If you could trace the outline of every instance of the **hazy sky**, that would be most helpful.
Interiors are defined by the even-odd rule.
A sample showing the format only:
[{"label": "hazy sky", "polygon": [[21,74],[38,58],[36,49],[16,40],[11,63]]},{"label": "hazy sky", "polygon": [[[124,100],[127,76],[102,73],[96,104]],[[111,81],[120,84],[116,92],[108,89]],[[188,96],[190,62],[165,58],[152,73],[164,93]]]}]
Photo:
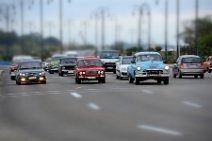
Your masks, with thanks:
[{"label": "hazy sky", "polygon": [[[95,42],[95,30],[94,25],[95,21],[92,17],[93,13],[101,8],[106,9],[106,43],[109,44],[113,43],[115,39],[115,34],[114,29],[115,26],[114,17],[118,18],[119,32],[119,39],[131,43],[136,43],[137,40],[138,14],[136,7],[144,3],[148,3],[151,9],[152,28],[151,29],[151,42],[155,44],[160,44],[164,43],[164,10],[165,0],[158,0],[158,4],[156,4],[155,0],[71,0],[71,3],[67,2],[70,0],[63,0],[63,34],[64,38],[63,42],[66,43],[70,41],[79,43],[83,43],[82,36],[87,38],[87,42],[94,44]],[[59,0],[49,0],[52,1],[49,5],[47,0],[43,0],[44,12],[44,37],[51,35],[59,38]],[[40,32],[39,17],[39,0],[35,0],[31,10],[29,10],[30,0],[24,0],[24,24],[24,32],[25,34],[30,32],[29,23],[33,23],[32,32]],[[184,23],[193,20],[195,16],[195,0],[180,0],[180,29],[182,32]],[[168,36],[168,40],[169,44],[175,45],[176,35],[176,0],[168,0],[169,4],[169,21],[168,27],[169,31]],[[212,0],[199,0],[199,16],[212,15]],[[17,13],[15,17],[16,21],[16,25],[12,26],[20,35],[20,0],[0,0],[1,7],[6,3],[15,3],[17,8]],[[144,12],[142,26],[142,42],[147,44],[147,34],[148,36],[147,27],[148,21],[146,12]],[[83,24],[85,21],[88,23],[87,30],[87,36],[85,36],[85,28],[83,28]],[[5,21],[1,20],[0,24],[0,28],[5,28]],[[68,21],[72,21],[69,33],[68,26]],[[53,23],[50,29],[49,22]],[[100,28],[101,22],[98,22]],[[99,32],[99,40],[100,38],[100,30]],[[80,32],[83,34],[80,37]]]}]

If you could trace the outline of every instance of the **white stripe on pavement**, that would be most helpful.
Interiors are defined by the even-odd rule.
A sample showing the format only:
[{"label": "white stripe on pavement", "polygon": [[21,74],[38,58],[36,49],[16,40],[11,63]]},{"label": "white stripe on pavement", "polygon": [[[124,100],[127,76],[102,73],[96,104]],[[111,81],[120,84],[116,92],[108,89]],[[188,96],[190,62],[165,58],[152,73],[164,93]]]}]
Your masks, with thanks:
[{"label": "white stripe on pavement", "polygon": [[196,108],[202,108],[202,105],[188,101],[183,101],[183,105],[184,104],[188,106],[190,106]]},{"label": "white stripe on pavement", "polygon": [[176,136],[180,136],[183,134],[180,132],[168,129],[157,127],[146,125],[139,125],[138,128],[140,129],[147,130],[160,133],[171,135]]},{"label": "white stripe on pavement", "polygon": [[93,103],[89,103],[88,106],[90,108],[96,111],[100,110],[100,108],[97,104]]},{"label": "white stripe on pavement", "polygon": [[145,89],[143,89],[142,92],[148,94],[153,94],[153,92],[149,90]]},{"label": "white stripe on pavement", "polygon": [[70,93],[70,95],[72,95],[74,97],[79,99],[83,97],[79,94],[74,92]]}]

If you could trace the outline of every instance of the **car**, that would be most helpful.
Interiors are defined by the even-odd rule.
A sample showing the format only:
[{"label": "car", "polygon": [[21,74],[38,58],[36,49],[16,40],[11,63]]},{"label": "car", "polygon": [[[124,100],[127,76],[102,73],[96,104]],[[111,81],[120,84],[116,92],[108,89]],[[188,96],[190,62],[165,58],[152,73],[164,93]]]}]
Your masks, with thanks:
[{"label": "car", "polygon": [[19,56],[14,56],[12,59],[12,63],[9,68],[10,79],[13,80],[15,80],[16,74],[15,74],[19,64],[20,63],[24,61],[31,60],[33,60],[33,57],[32,56],[22,55],[17,55]]},{"label": "car", "polygon": [[100,50],[100,55],[99,57],[101,60],[104,66],[106,71],[112,71],[115,75],[116,71],[116,62],[118,61],[119,57],[119,55],[117,51],[111,50],[102,50],[101,52]]},{"label": "car", "polygon": [[43,69],[46,71],[48,71],[48,66],[51,61],[51,58],[47,58],[43,63]]},{"label": "car", "polygon": [[65,58],[61,58],[60,60],[58,72],[59,76],[63,76],[65,74],[74,74],[76,64],[77,58],[69,57],[63,57]]},{"label": "car", "polygon": [[176,63],[173,68],[173,76],[175,79],[178,75],[179,78],[182,78],[182,76],[194,76],[195,78],[199,78],[197,77],[200,76],[202,80],[204,77],[204,66],[202,62],[200,57],[195,55],[182,55],[184,56],[180,56],[177,60]]},{"label": "car", "polygon": [[142,81],[150,79],[156,80],[158,84],[161,84],[162,80],[163,81],[165,85],[169,84],[169,72],[170,74],[169,66],[163,63],[161,55],[157,52],[137,52],[133,57],[133,61],[132,59],[131,65],[128,66],[127,71],[129,78],[129,83],[134,83],[134,80],[136,85],[140,83],[140,81]]},{"label": "car", "polygon": [[75,83],[80,84],[82,81],[87,80],[98,80],[98,83],[106,83],[106,79],[105,68],[104,68],[102,63],[101,60],[95,57],[83,57],[85,58],[79,58],[76,64],[75,73]]},{"label": "car", "polygon": [[42,67],[42,63],[39,61],[28,61],[20,63],[16,72],[16,83],[17,85],[33,83],[37,83],[46,84],[46,79],[45,72]]},{"label": "car", "polygon": [[119,79],[128,78],[127,69],[128,66],[130,65],[133,58],[133,56],[120,56],[118,62],[116,62],[116,79]]},{"label": "car", "polygon": [[47,67],[49,74],[55,74],[53,73],[58,72],[60,59],[66,56],[62,55],[54,55],[53,57],[52,55],[50,62],[48,63],[48,67]]},{"label": "car", "polygon": [[209,56],[203,64],[204,64],[204,69],[206,73],[207,70],[209,74],[210,73],[212,72],[212,56]]}]

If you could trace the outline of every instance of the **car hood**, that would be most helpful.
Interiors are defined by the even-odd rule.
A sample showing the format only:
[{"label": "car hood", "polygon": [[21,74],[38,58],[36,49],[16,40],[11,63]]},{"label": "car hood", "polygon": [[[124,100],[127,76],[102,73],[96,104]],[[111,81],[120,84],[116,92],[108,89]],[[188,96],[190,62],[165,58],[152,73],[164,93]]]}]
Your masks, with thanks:
[{"label": "car hood", "polygon": [[137,68],[138,66],[141,67],[142,70],[151,69],[164,69],[165,65],[162,61],[147,61],[145,62],[137,62],[136,64]]},{"label": "car hood", "polygon": [[37,73],[45,71],[42,69],[28,69],[26,70],[19,70],[19,73],[30,73],[32,72]]},{"label": "car hood", "polygon": [[86,71],[99,70],[106,70],[102,67],[82,67],[80,68],[76,68],[80,71]]}]

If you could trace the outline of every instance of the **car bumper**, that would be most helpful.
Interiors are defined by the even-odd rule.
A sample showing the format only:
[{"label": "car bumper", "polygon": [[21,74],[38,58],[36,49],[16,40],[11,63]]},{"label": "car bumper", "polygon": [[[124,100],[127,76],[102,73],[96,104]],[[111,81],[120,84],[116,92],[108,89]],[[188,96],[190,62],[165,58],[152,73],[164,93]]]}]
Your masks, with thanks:
[{"label": "car bumper", "polygon": [[20,82],[24,84],[29,83],[39,83],[46,82],[46,77],[44,76],[39,76],[35,77],[21,77],[17,80]]},{"label": "car bumper", "polygon": [[165,77],[169,77],[169,74],[149,74],[143,73],[145,74],[138,74],[134,76],[137,78],[150,78],[148,79],[156,78]]},{"label": "car bumper", "polygon": [[105,78],[105,75],[93,76],[81,76],[81,75],[77,77],[78,79],[83,80],[97,80]]},{"label": "car bumper", "polygon": [[204,70],[202,69],[181,69],[180,72],[182,75],[189,75],[202,74],[204,73]]},{"label": "car bumper", "polygon": [[127,78],[128,76],[128,75],[127,71],[121,71],[120,73],[120,77]]}]

